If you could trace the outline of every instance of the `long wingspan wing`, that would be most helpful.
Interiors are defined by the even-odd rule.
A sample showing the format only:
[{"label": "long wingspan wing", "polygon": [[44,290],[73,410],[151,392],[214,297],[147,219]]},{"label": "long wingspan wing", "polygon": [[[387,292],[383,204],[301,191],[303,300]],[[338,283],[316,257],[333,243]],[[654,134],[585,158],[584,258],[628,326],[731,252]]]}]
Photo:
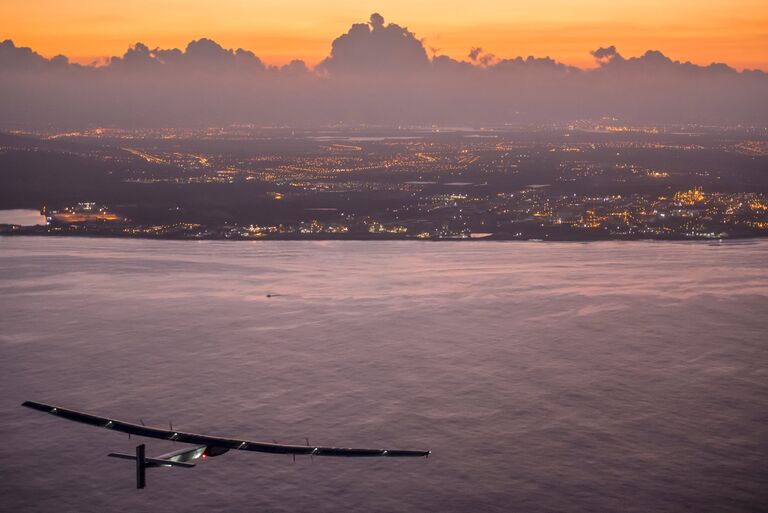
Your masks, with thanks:
[{"label": "long wingspan wing", "polygon": [[65,419],[134,435],[173,441],[232,449],[277,454],[285,454],[348,457],[427,457],[431,451],[344,448],[314,446],[288,445],[225,438],[161,429],[140,425],[31,401],[26,401],[21,405],[29,408],[54,415]]}]

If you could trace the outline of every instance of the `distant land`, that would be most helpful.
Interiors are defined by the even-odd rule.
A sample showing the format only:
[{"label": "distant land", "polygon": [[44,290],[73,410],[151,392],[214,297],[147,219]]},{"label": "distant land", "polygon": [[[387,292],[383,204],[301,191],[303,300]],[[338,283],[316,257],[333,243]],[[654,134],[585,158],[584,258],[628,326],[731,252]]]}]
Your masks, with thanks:
[{"label": "distant land", "polygon": [[416,127],[325,126],[312,129],[261,127],[242,125],[200,129],[126,129],[100,128],[78,131],[44,131],[0,134],[0,208],[41,211],[48,224],[24,227],[22,222],[0,225],[0,233],[7,235],[75,235],[177,239],[267,240],[271,239],[558,240],[646,239],[689,240],[759,237],[768,235],[768,131],[764,128],[681,125],[630,125],[604,120],[528,126]]}]

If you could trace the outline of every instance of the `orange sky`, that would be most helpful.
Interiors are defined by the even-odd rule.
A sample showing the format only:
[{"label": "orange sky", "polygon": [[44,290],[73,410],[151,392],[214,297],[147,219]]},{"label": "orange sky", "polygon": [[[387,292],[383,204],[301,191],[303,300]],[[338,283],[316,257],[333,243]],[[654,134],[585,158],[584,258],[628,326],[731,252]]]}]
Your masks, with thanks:
[{"label": "orange sky", "polygon": [[128,46],[139,40],[151,47],[184,47],[190,40],[208,36],[226,47],[251,49],[267,63],[281,64],[298,57],[313,65],[329,54],[331,41],[355,22],[366,21],[372,12],[379,12],[389,21],[409,27],[429,47],[456,58],[465,58],[471,47],[478,46],[502,58],[520,55],[549,56],[572,65],[589,66],[594,62],[588,52],[600,46],[615,45],[624,56],[638,55],[649,49],[659,50],[674,59],[690,60],[696,63],[725,62],[737,68],[760,68],[768,71],[768,0],[755,0],[475,0],[471,1],[401,0],[371,2],[364,0],[239,0],[89,0],[0,0],[0,39],[12,39],[18,46],[28,46],[48,57],[61,53],[85,64],[106,56],[121,55]]}]

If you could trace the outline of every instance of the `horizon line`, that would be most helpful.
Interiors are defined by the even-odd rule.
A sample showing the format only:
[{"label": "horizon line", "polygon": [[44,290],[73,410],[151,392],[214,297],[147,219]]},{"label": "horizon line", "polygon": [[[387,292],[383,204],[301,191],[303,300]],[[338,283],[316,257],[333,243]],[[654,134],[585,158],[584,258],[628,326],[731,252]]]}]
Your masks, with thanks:
[{"label": "horizon line", "polygon": [[[0,40],[0,45],[9,43],[17,50],[28,50],[50,62],[58,58],[64,58],[69,64],[91,69],[97,69],[108,68],[114,59],[121,59],[130,51],[141,45],[147,47],[150,52],[175,50],[185,53],[190,44],[205,41],[213,42],[224,50],[233,52],[242,51],[250,52],[262,62],[266,68],[273,68],[278,69],[297,61],[305,64],[309,70],[318,71],[323,61],[331,57],[331,52],[318,60],[309,62],[305,59],[294,57],[279,61],[267,61],[253,50],[242,47],[227,47],[211,37],[204,36],[197,38],[192,38],[183,47],[177,46],[165,47],[149,45],[140,40],[128,45],[122,55],[104,55],[94,59],[78,58],[59,53],[53,54],[40,52],[31,46],[21,46],[12,38],[7,38]],[[518,59],[551,59],[553,62],[583,71],[600,69],[601,61],[593,55],[595,51],[605,48],[615,48],[614,44],[600,47],[588,53],[593,56],[591,61],[585,58],[584,63],[591,62],[591,65],[575,64],[555,58],[550,55],[533,55],[497,56],[481,48],[477,49],[495,58],[488,65],[469,58],[469,54],[462,57],[456,57],[451,55],[433,52],[427,52],[428,61],[433,62],[436,58],[447,57],[461,63],[469,64],[477,68],[489,68],[499,62]],[[626,60],[641,58],[649,54],[657,53],[677,63],[705,67],[716,65],[723,65],[740,73],[747,72],[762,72],[768,74],[768,68],[754,67],[737,67],[727,62],[718,61],[698,62],[688,59],[670,55],[654,48],[649,48],[639,55],[625,55],[615,52]],[[423,43],[425,39],[418,39]],[[476,49],[472,48],[470,53]]]}]

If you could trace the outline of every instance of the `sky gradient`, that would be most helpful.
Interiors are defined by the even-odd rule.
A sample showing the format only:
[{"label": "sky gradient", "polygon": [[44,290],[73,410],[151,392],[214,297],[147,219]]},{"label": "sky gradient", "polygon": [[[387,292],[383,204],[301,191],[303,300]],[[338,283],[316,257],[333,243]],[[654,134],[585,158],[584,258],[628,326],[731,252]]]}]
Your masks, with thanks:
[{"label": "sky gradient", "polygon": [[421,2],[398,0],[383,2],[336,0],[329,4],[305,0],[269,1],[221,0],[214,2],[195,0],[132,1],[102,0],[95,2],[60,0],[31,0],[18,2],[0,1],[0,19],[4,19],[0,39],[12,39],[20,46],[29,46],[48,58],[63,53],[73,61],[85,64],[121,53],[138,40],[151,47],[182,48],[192,39],[208,36],[226,47],[242,47],[254,51],[265,63],[281,65],[298,58],[313,66],[329,55],[331,42],[354,21],[366,19],[375,10],[415,32],[427,48],[463,60],[474,46],[503,58],[520,55],[549,56],[562,62],[583,67],[595,66],[590,51],[600,46],[615,45],[626,55],[639,55],[649,49],[659,50],[672,58],[702,64],[722,61],[738,69],[750,68],[768,70],[768,4],[763,0],[626,0],[621,2],[552,0],[475,0],[469,8],[467,2],[429,0]]}]

